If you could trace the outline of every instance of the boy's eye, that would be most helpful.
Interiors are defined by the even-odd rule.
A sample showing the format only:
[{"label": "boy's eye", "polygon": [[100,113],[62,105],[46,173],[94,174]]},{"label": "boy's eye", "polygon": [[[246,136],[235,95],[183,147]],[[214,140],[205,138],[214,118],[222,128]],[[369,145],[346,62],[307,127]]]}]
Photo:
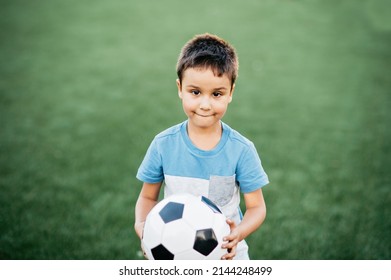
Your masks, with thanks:
[{"label": "boy's eye", "polygon": [[222,95],[221,92],[214,92],[213,95],[214,97],[218,97]]},{"label": "boy's eye", "polygon": [[200,93],[200,91],[198,90],[193,90],[190,92],[194,95],[199,95]]}]

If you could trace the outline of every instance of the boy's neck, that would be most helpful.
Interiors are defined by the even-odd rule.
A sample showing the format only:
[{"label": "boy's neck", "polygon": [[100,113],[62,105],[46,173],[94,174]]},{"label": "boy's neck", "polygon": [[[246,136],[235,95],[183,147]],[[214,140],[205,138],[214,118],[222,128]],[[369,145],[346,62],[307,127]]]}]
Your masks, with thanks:
[{"label": "boy's neck", "polygon": [[189,121],[187,127],[187,132],[190,139],[193,144],[194,145],[199,149],[204,150],[206,151],[211,150],[217,146],[221,139],[222,133],[222,124],[220,123],[217,125],[212,127],[204,128],[193,126]]}]

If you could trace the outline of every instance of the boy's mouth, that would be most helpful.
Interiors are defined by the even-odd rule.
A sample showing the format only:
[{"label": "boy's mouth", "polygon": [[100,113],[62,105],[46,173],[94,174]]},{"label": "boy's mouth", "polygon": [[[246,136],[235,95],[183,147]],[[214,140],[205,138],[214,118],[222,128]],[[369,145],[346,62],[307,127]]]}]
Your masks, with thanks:
[{"label": "boy's mouth", "polygon": [[195,113],[197,115],[201,117],[211,117],[215,115],[212,115],[214,114],[206,115]]},{"label": "boy's mouth", "polygon": [[210,111],[209,112],[205,112],[201,111],[202,112],[197,111],[193,111],[194,114],[199,116],[202,117],[211,117],[217,115],[214,112]]}]

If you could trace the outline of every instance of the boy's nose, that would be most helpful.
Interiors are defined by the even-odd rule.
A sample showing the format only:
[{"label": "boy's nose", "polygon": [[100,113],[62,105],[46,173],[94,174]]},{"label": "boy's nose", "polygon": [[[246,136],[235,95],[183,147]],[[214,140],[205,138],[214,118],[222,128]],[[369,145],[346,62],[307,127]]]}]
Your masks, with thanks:
[{"label": "boy's nose", "polygon": [[211,108],[210,101],[208,97],[203,97],[201,100],[200,105],[200,109],[205,110],[210,110]]}]

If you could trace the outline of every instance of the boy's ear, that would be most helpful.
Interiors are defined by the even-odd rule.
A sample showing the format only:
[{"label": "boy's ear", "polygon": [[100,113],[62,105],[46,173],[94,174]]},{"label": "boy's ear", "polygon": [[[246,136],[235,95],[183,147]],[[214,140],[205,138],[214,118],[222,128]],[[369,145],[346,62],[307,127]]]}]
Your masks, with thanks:
[{"label": "boy's ear", "polygon": [[178,90],[178,94],[179,98],[183,99],[182,98],[182,94],[181,83],[179,79],[176,79],[176,82]]},{"label": "boy's ear", "polygon": [[230,94],[229,103],[232,101],[234,89],[235,89],[235,84],[233,84],[231,89]]}]

